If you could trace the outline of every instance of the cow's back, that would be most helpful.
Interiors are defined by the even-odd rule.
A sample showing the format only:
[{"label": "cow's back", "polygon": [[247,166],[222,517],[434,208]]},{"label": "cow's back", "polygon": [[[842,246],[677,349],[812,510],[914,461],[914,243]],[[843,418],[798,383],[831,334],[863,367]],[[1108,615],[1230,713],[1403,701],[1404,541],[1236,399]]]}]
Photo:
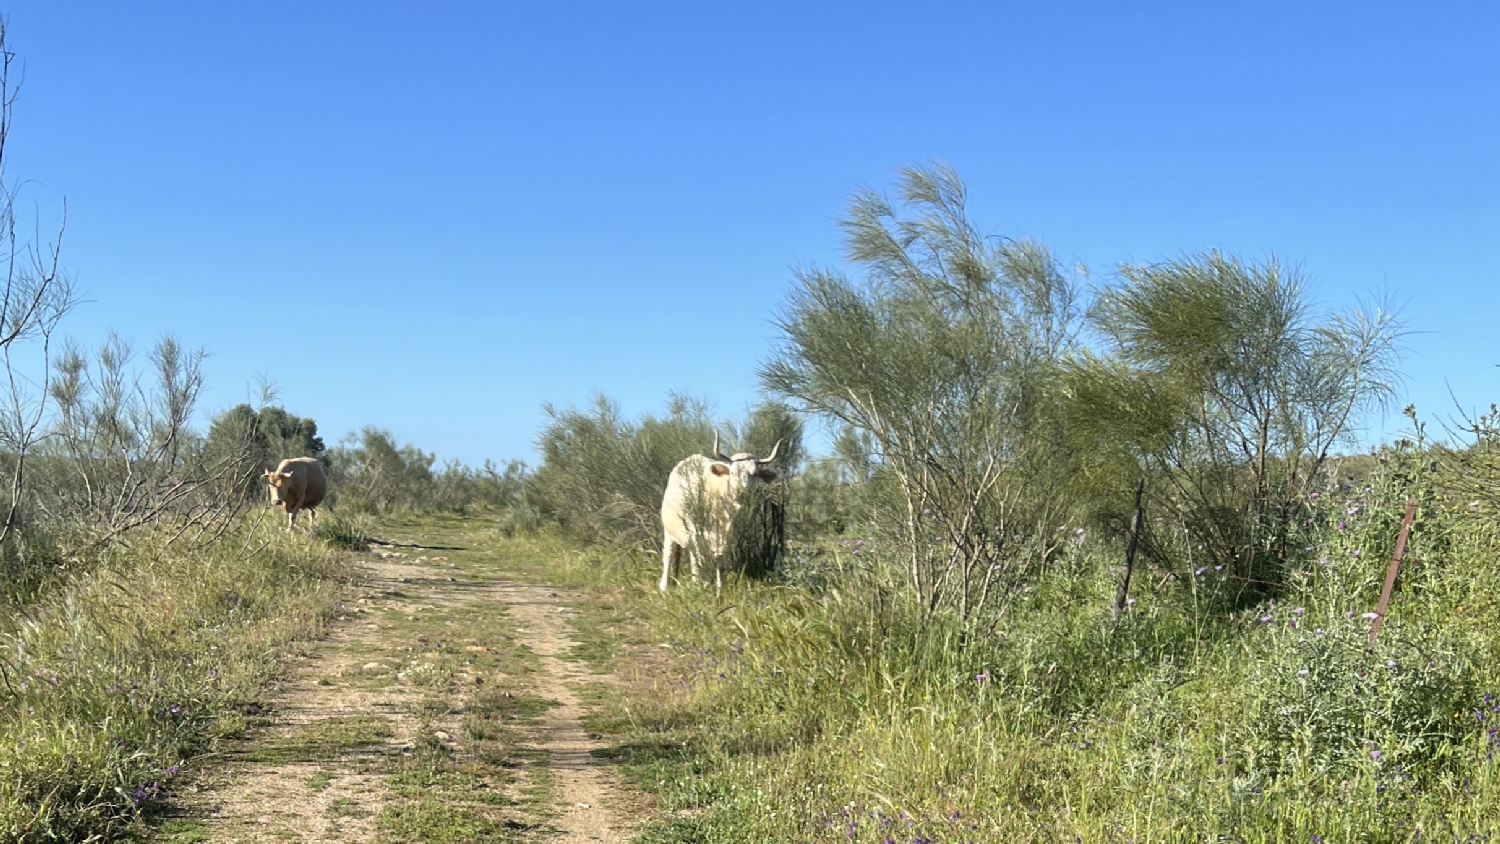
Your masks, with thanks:
[{"label": "cow's back", "polygon": [[703,455],[692,455],[678,463],[671,473],[663,500],[661,516],[665,533],[679,544],[687,546],[698,532],[705,533],[710,539],[711,547],[718,548],[729,526],[730,491],[726,479],[711,471],[710,467],[717,462]]},{"label": "cow's back", "polygon": [[669,476],[667,488],[664,494],[660,515],[665,533],[678,544],[686,545],[690,542],[692,530],[688,511],[691,493],[695,488],[700,489],[705,470],[704,464],[707,460],[701,455],[692,455],[676,464]]}]

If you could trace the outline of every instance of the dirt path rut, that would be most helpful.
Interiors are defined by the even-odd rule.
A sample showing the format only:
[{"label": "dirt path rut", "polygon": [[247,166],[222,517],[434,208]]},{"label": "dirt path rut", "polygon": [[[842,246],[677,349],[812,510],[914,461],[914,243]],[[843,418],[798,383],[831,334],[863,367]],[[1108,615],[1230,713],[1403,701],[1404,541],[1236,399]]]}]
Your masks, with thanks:
[{"label": "dirt path rut", "polygon": [[579,681],[601,681],[599,676],[587,673],[581,663],[564,661],[561,657],[577,644],[569,636],[568,607],[556,604],[557,592],[546,588],[513,586],[504,588],[512,615],[532,652],[538,656],[542,673],[547,679],[545,694],[560,705],[545,715],[535,734],[536,746],[548,754],[558,815],[556,822],[564,840],[571,842],[626,842],[627,823],[616,796],[625,790],[617,771],[600,763],[592,754],[604,746],[587,734],[582,725],[583,707],[573,689]]}]

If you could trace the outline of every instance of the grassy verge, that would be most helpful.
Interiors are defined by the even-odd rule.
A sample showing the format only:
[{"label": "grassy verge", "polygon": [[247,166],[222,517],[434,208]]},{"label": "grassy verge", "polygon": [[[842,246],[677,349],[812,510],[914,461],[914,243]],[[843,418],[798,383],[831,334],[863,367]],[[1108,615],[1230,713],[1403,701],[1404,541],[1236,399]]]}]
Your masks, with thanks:
[{"label": "grassy verge", "polygon": [[[1494,519],[1448,501],[1431,488],[1378,480],[1356,489],[1333,487],[1304,569],[1276,599],[1235,610],[1231,584],[1205,570],[1178,580],[1147,579],[1126,617],[1113,623],[1107,610],[1115,587],[1114,550],[1081,544],[1062,565],[1026,584],[984,636],[964,642],[956,630],[910,611],[873,579],[835,579],[823,590],[741,585],[715,600],[710,590],[686,585],[665,598],[655,595],[646,558],[613,590],[619,601],[598,626],[641,618],[635,635],[654,646],[629,657],[658,663],[622,695],[601,695],[593,729],[612,738],[612,754],[665,811],[640,839],[655,844],[760,841],[952,842],[1005,841],[1500,841],[1500,645],[1494,595],[1500,594],[1500,541]],[[1401,588],[1376,645],[1368,645],[1369,621],[1408,495],[1422,503]],[[849,561],[824,545],[828,571],[847,571]]]},{"label": "grassy verge", "polygon": [[275,655],[296,640],[316,635],[333,608],[334,582],[341,564],[323,545],[290,535],[266,531],[257,550],[237,535],[205,548],[181,549],[149,535],[137,535],[128,546],[116,546],[96,567],[61,578],[37,603],[11,609],[0,620],[0,660],[8,702],[0,712],[0,839],[19,842],[111,839],[136,825],[141,815],[216,748],[221,740],[244,732],[264,681],[277,670]]}]

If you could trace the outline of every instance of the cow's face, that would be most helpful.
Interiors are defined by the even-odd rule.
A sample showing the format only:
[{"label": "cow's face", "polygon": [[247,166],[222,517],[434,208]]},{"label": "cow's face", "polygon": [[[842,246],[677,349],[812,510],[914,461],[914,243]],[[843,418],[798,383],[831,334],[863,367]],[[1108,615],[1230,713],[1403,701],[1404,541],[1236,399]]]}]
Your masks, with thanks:
[{"label": "cow's face", "polygon": [[273,506],[279,506],[283,504],[280,494],[280,487],[285,479],[292,477],[292,472],[283,472],[267,471],[264,476],[268,483],[270,502]]},{"label": "cow's face", "polygon": [[738,494],[755,485],[774,481],[778,473],[751,454],[745,453],[737,453],[725,460],[716,460],[710,464],[710,471],[717,476],[725,478],[732,493]]}]

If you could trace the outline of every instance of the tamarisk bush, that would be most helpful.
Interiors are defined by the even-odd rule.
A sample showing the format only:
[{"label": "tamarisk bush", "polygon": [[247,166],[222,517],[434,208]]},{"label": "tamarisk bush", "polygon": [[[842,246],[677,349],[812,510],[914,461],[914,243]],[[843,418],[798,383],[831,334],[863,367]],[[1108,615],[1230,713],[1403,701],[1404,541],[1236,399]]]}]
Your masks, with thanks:
[{"label": "tamarisk bush", "polygon": [[1053,390],[1065,356],[1075,348],[1081,319],[1077,288],[1045,246],[1035,242],[986,239],[966,216],[966,191],[955,173],[943,165],[901,171],[899,206],[871,190],[856,193],[843,224],[849,260],[864,273],[855,281],[830,268],[801,271],[780,318],[781,344],[761,370],[763,388],[804,411],[845,427],[872,443],[876,504],[870,521],[889,538],[889,557],[901,567],[910,596],[929,614],[953,611],[966,625],[983,617],[996,597],[1014,587],[1029,566],[1045,561],[1047,551],[1030,539],[1048,535],[1070,506],[1065,452]]}]

